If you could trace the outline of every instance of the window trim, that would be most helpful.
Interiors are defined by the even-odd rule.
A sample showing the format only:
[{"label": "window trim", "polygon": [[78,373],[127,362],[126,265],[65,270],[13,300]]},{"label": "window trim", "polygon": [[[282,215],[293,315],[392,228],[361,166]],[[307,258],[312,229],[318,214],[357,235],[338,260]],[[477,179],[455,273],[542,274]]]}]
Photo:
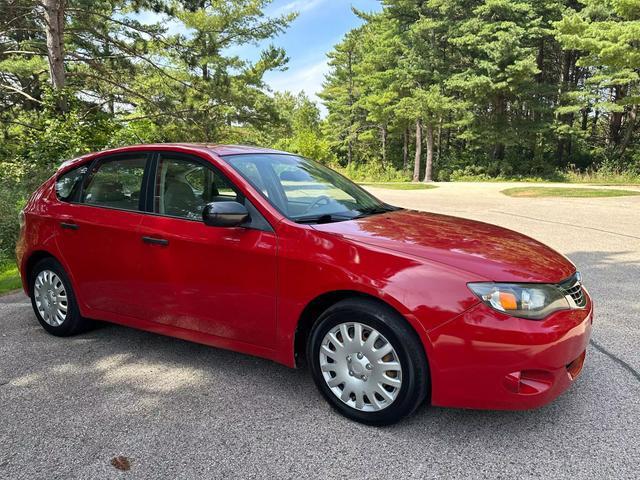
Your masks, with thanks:
[{"label": "window trim", "polygon": [[[148,175],[148,171],[150,167],[150,162],[153,152],[145,151],[117,153],[99,156],[88,162],[88,168],[83,177],[82,182],[77,195],[77,201],[71,203],[75,204],[108,209],[112,210],[136,213],[147,213],[146,208],[146,189],[145,180]],[[94,174],[98,172],[100,167],[105,163],[130,158],[139,158],[145,157],[145,164],[140,191],[140,197],[138,201],[138,209],[134,210],[98,204],[88,203],[83,200],[85,190],[89,181]]]},{"label": "window trim", "polygon": [[[85,162],[73,167],[57,173],[54,178],[54,193],[58,201],[65,203],[79,203],[80,193],[88,172],[90,171],[91,161]],[[60,178],[75,171],[81,170],[82,169],[87,169],[81,175],[79,179],[73,187],[71,194],[67,199],[62,199],[58,193],[57,184]]]},{"label": "window trim", "polygon": [[[295,157],[315,163],[329,170],[346,182],[353,185],[358,190],[362,192],[367,196],[371,197],[381,204],[387,206],[394,208],[399,208],[382,201],[355,182],[351,180],[341,173],[326,166],[316,160],[297,154],[285,152],[263,152],[249,153],[243,152],[241,153],[232,153],[219,156],[221,160],[227,164],[232,169],[250,185],[255,189],[257,193],[265,199],[269,205],[285,218],[290,221],[295,222],[295,218],[291,217],[288,212],[283,211],[273,200],[263,193],[261,189],[256,186],[247,176],[238,169],[236,169],[228,159],[232,157],[268,155],[269,156],[288,156]],[[283,188],[280,184],[277,187],[285,199],[288,201]]]},{"label": "window trim", "polygon": [[[202,220],[193,219],[156,212],[155,203],[155,190],[158,180],[160,161],[160,157],[163,155],[182,160],[196,163],[208,168],[228,182],[241,198],[243,202],[247,202],[251,205],[250,214],[251,219],[248,224],[236,227],[257,230],[275,232],[274,228],[269,221],[255,206],[234,181],[233,181],[219,168],[213,163],[199,156],[183,152],[167,150],[155,151],[150,162],[149,176],[146,187],[145,204],[147,207],[146,213],[150,215],[197,223],[203,223]],[[254,216],[257,214],[261,220],[256,222]]]},{"label": "window trim", "polygon": [[[160,155],[164,154],[183,158],[205,166],[218,174],[237,190],[239,195],[250,205],[251,222],[238,228],[243,228],[275,233],[274,227],[269,220],[244,193],[233,180],[211,161],[197,155],[178,151],[177,150],[143,150],[132,152],[123,152],[103,155],[99,155],[80,164],[64,170],[55,175],[55,181],[61,176],[77,168],[87,167],[87,171],[83,175],[79,185],[76,189],[73,200],[60,200],[55,191],[55,182],[54,185],[54,194],[59,202],[95,208],[99,208],[129,213],[156,216],[191,222],[204,223],[200,220],[157,213],[154,207],[155,186]],[[105,205],[84,203],[82,199],[86,183],[94,168],[109,159],[146,156],[145,170],[142,181],[139,206],[142,205],[142,209],[134,210],[124,209]],[[254,216],[258,216],[260,220],[256,220]]]}]

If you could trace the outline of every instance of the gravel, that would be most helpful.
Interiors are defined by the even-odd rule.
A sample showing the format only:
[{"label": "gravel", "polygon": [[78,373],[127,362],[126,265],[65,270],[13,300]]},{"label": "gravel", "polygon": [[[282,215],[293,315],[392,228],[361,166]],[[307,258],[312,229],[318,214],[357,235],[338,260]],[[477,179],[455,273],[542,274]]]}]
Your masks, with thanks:
[{"label": "gravel", "polygon": [[397,191],[370,189],[389,203],[488,221],[526,233],[563,252],[577,264],[596,303],[593,339],[581,377],[568,392],[547,407],[527,412],[477,411],[424,407],[408,419],[392,427],[374,428],[351,422],[335,414],[317,392],[306,370],[291,370],[268,361],[108,324],[82,335],[64,340],[48,335],[39,327],[27,298],[21,292],[0,297],[0,478],[14,479],[101,478],[371,478],[636,478],[640,469],[640,257],[640,197],[588,199],[522,199],[505,197],[498,192],[509,184],[443,184],[435,190]]}]

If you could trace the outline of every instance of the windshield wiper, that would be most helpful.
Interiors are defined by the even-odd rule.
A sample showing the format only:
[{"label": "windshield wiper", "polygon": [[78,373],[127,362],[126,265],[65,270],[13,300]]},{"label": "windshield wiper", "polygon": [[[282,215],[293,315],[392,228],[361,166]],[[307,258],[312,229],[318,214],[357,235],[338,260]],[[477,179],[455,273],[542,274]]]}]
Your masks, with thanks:
[{"label": "windshield wiper", "polygon": [[385,205],[383,206],[379,206],[373,207],[366,209],[361,209],[359,214],[351,218],[355,219],[362,218],[367,216],[379,214],[386,213],[393,211],[399,210],[400,208],[389,205]]},{"label": "windshield wiper", "polygon": [[391,212],[392,211],[400,210],[400,208],[389,205],[382,206],[378,206],[365,209],[358,209],[359,213],[355,215],[326,214],[303,216],[293,219],[297,223],[315,223],[319,224],[351,220],[361,218],[372,215]]},{"label": "windshield wiper", "polygon": [[342,216],[334,214],[323,214],[321,215],[315,215],[303,216],[293,219],[297,223],[315,223],[319,224],[350,220],[354,217],[351,216]]}]

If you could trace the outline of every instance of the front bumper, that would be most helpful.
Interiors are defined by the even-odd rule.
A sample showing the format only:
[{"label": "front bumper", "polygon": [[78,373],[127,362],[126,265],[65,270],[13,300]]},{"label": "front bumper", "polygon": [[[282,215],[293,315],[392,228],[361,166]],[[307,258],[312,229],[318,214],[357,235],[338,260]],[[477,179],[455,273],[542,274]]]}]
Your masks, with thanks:
[{"label": "front bumper", "polygon": [[568,389],[580,372],[589,340],[593,318],[593,308],[591,300],[587,293],[587,305],[582,309],[556,312],[542,321],[529,320],[507,316],[491,309],[483,304],[476,305],[451,321],[428,332],[429,343],[428,350],[432,380],[432,405],[479,409],[518,410],[536,408],[548,403]]}]

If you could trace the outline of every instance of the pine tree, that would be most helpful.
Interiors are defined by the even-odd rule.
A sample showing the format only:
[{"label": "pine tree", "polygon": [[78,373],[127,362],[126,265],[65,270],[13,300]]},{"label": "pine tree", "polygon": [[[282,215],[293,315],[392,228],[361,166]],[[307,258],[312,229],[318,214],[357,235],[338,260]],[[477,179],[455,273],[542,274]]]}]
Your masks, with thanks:
[{"label": "pine tree", "polygon": [[570,113],[592,108],[599,112],[601,118],[607,118],[606,143],[618,158],[626,152],[633,139],[634,132],[637,127],[637,114],[640,101],[640,3],[632,0],[581,0],[585,8],[570,11],[556,24],[558,39],[564,47],[580,53],[575,65],[589,71],[589,77],[582,89],[576,85],[567,99],[567,104],[559,109],[559,113]]},{"label": "pine tree", "polygon": [[358,111],[357,104],[360,94],[356,86],[356,67],[361,60],[362,53],[359,47],[362,36],[362,29],[354,29],[348,33],[342,41],[328,55],[328,63],[331,70],[323,84],[323,90],[319,95],[328,109],[327,128],[326,133],[332,146],[340,153],[345,153],[347,166],[354,161],[355,145],[357,141],[360,123],[362,119]]}]

